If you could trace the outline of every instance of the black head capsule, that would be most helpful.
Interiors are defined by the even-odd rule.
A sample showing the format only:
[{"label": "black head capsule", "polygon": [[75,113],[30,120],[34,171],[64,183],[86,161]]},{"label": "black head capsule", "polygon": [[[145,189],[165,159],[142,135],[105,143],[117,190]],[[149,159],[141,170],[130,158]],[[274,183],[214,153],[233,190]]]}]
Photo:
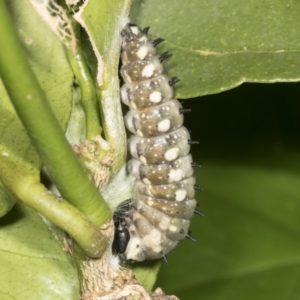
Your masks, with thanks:
[{"label": "black head capsule", "polygon": [[121,254],[125,252],[130,239],[130,235],[128,229],[122,226],[121,225],[118,221],[115,225],[115,229],[114,240],[112,245],[113,253],[120,254]]},{"label": "black head capsule", "polygon": [[159,39],[156,39],[152,41],[152,45],[155,47],[159,44],[165,40],[161,38],[157,38]]},{"label": "black head capsule", "polygon": [[173,77],[168,81],[170,82],[168,82],[170,87],[171,87],[180,81],[181,80],[177,78],[179,77]]}]

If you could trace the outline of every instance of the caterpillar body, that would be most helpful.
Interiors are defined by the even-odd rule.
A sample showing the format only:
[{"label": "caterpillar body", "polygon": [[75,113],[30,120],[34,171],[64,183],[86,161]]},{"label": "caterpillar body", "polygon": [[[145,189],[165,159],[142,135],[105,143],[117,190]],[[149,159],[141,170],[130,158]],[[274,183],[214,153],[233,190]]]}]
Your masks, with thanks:
[{"label": "caterpillar body", "polygon": [[179,101],[173,98],[173,85],[179,80],[175,77],[170,78],[163,74],[163,68],[162,61],[172,56],[166,52],[159,56],[156,52],[156,47],[163,39],[151,40],[147,33],[149,28],[141,29],[135,24],[128,23],[121,32],[122,40],[122,47],[121,58],[122,62],[121,73],[125,83],[121,89],[121,99],[130,109],[125,118],[126,127],[133,135],[128,139],[129,149],[132,158],[128,163],[128,168],[131,174],[136,178],[135,187],[135,196],[120,204],[114,214],[115,234],[113,245],[114,251],[118,253],[123,261],[142,261],[146,259],[152,259],[165,258],[165,255],[175,248],[180,241],[186,237],[194,240],[189,234],[190,220],[194,213],[202,214],[194,208],[197,204],[195,198],[195,179],[193,175],[193,169],[192,158],[190,154],[190,135],[188,131],[183,125],[183,110]]}]

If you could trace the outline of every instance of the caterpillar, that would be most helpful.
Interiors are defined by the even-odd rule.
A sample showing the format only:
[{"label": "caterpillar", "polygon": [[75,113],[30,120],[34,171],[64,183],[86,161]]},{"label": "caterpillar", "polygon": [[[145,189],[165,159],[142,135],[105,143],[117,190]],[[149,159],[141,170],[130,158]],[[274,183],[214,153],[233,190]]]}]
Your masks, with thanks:
[{"label": "caterpillar", "polygon": [[132,23],[127,23],[121,32],[122,40],[122,48],[121,55],[122,65],[120,73],[125,83],[121,88],[121,99],[130,109],[124,119],[127,128],[132,134],[128,141],[129,149],[132,158],[128,163],[128,170],[136,178],[135,187],[135,196],[121,203],[117,208],[114,214],[115,234],[113,244],[113,251],[119,254],[122,261],[131,262],[162,258],[166,260],[166,254],[173,250],[182,239],[187,238],[196,241],[189,233],[190,220],[195,213],[202,215],[200,211],[196,210],[195,189],[197,189],[193,175],[193,164],[190,149],[191,142],[189,132],[183,125],[183,115],[185,111],[179,101],[173,98],[173,85],[179,81],[176,76],[171,78],[163,74],[163,67],[162,62],[171,56],[167,51],[159,56],[156,52],[156,46],[164,40],[162,39],[151,40],[148,35],[149,26],[143,29]]}]

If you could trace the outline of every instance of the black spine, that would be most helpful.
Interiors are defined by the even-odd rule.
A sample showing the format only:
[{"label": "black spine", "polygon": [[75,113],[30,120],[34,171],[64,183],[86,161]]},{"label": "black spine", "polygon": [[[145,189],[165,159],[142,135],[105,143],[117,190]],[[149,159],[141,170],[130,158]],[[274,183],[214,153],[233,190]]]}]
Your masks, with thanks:
[{"label": "black spine", "polygon": [[205,217],[205,214],[200,211],[196,209],[194,210],[194,214],[196,214],[202,217]]},{"label": "black spine", "polygon": [[167,50],[166,52],[165,52],[159,56],[159,59],[161,63],[165,60],[171,57],[172,55],[173,54],[169,54]]},{"label": "black spine", "polygon": [[141,31],[145,34],[148,34],[148,32],[150,28],[148,25],[147,27],[146,27]]},{"label": "black spine", "polygon": [[156,39],[152,41],[152,45],[155,47],[159,44],[165,40],[161,38],[157,38],[159,39]]},{"label": "black spine", "polygon": [[181,80],[176,77],[172,77],[169,81],[169,84],[171,87],[180,81]]},{"label": "black spine", "polygon": [[180,108],[179,111],[180,114],[187,113],[187,112],[191,112],[191,109],[186,109]]},{"label": "black spine", "polygon": [[186,234],[186,238],[194,242],[196,242],[198,241],[189,234]]}]

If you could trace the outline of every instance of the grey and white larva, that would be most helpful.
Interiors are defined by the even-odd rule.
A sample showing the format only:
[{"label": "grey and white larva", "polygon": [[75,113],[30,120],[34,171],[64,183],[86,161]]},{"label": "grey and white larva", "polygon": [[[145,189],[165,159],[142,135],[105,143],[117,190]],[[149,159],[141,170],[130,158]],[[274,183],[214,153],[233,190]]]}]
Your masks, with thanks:
[{"label": "grey and white larva", "polygon": [[187,238],[194,240],[189,234],[190,220],[194,213],[202,214],[194,208],[197,204],[195,198],[195,179],[193,175],[192,159],[190,153],[190,134],[183,124],[182,106],[178,100],[174,99],[172,86],[178,81],[176,77],[170,78],[163,74],[163,68],[162,61],[171,56],[167,53],[158,56],[155,48],[163,39],[152,40],[147,36],[148,28],[142,30],[136,25],[128,23],[121,33],[123,39],[121,56],[122,62],[121,74],[125,83],[121,89],[121,100],[131,109],[125,117],[125,123],[129,131],[133,133],[129,140],[129,150],[132,157],[128,164],[128,169],[136,179],[135,186],[135,196],[120,204],[114,214],[115,230],[115,236],[113,245],[114,251],[118,253],[123,261],[142,261],[146,259],[152,259],[165,258],[166,254],[173,250],[182,239]]}]

